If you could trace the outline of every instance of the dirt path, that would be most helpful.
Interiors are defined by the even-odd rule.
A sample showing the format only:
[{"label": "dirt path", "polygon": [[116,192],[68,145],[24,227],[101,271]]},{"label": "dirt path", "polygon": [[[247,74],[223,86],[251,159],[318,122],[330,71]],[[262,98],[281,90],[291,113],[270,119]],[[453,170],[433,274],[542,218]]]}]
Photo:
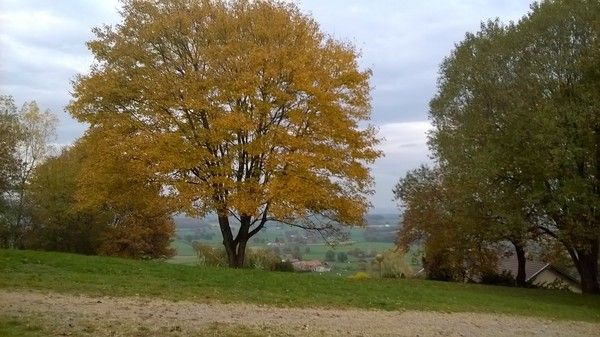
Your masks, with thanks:
[{"label": "dirt path", "polygon": [[[110,335],[121,335],[119,326],[134,326],[143,327],[146,336],[161,335],[165,332],[175,332],[177,336],[186,335],[186,331],[201,331],[211,325],[248,327],[252,331],[259,331],[258,335],[276,335],[302,336],[311,335],[392,336],[597,336],[600,331],[600,324],[577,322],[556,321],[534,318],[502,315],[467,313],[448,313],[405,311],[345,310],[282,308],[244,304],[198,303],[181,301],[177,302],[146,298],[89,297],[59,294],[0,290],[0,316],[21,318],[34,317],[50,322],[59,329],[76,325],[86,326],[79,332],[87,330],[91,321],[97,324],[88,331],[92,335],[102,335],[110,330]],[[78,335],[69,332],[62,335]]]}]

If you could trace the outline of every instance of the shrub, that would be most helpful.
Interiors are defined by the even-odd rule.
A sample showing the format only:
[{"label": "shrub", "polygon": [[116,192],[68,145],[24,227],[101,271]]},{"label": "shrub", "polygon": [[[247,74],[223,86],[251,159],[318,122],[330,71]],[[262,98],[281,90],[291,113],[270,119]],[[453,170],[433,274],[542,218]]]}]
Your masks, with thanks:
[{"label": "shrub", "polygon": [[558,279],[553,280],[555,281],[549,282],[544,282],[535,284],[531,284],[528,286],[532,287],[548,289],[566,291],[570,291],[570,288],[568,284],[562,280]]},{"label": "shrub", "polygon": [[280,261],[276,263],[275,264],[273,269],[274,271],[287,272],[294,272],[293,264],[288,260],[284,260],[286,261]]},{"label": "shrub", "polygon": [[447,252],[443,250],[431,250],[427,255],[422,258],[423,262],[423,266],[426,272],[426,277],[431,280],[446,281],[452,281],[456,279],[456,275],[460,273],[459,268],[454,265],[451,260],[448,256]]},{"label": "shrub", "polygon": [[368,273],[364,272],[360,271],[362,272],[358,272],[352,276],[348,277],[351,279],[360,281],[363,280],[370,279],[370,275]]},{"label": "shrub", "polygon": [[228,265],[227,260],[227,256],[224,247],[213,247],[209,245],[200,243],[194,243],[194,249],[199,259],[199,263],[202,265],[223,267]]},{"label": "shrub", "polygon": [[275,270],[276,264],[281,262],[280,256],[273,251],[268,249],[256,248],[258,249],[248,249],[246,253],[246,258],[245,265],[249,268],[265,270]]},{"label": "shrub", "polygon": [[331,250],[328,250],[325,255],[325,261],[327,261],[331,262],[335,261],[335,252]]},{"label": "shrub", "polygon": [[511,272],[507,270],[505,270],[500,273],[492,272],[482,273],[480,283],[485,284],[494,285],[511,286],[515,286],[515,279]]},{"label": "shrub", "polygon": [[297,245],[296,244],[293,248],[291,255],[293,256],[291,257],[298,260],[302,260],[302,255],[300,249],[301,248]]},{"label": "shrub", "polygon": [[350,249],[347,253],[347,254],[356,258],[362,258],[366,256],[365,252],[359,248],[357,247]]},{"label": "shrub", "polygon": [[337,261],[342,263],[348,261],[348,256],[346,252],[338,252],[337,257]]},{"label": "shrub", "polygon": [[[255,248],[257,249],[248,249],[246,252],[245,267],[249,268],[265,270],[276,270],[278,263],[281,263],[280,255],[269,249]],[[199,264],[209,266],[223,267],[228,265],[227,256],[224,247],[215,247],[197,242],[194,245],[194,249],[199,259]]]},{"label": "shrub", "polygon": [[411,276],[413,274],[412,269],[406,262],[405,254],[401,251],[388,250],[382,254],[383,258],[381,265],[381,274],[383,278],[403,278],[407,276]]}]

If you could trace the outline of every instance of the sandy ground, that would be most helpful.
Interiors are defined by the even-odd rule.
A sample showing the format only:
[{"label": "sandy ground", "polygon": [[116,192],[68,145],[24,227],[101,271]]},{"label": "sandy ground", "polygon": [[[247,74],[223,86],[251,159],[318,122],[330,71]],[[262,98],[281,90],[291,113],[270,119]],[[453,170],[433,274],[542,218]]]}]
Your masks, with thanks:
[{"label": "sandy ground", "polygon": [[[78,325],[85,326],[80,332],[89,330],[90,335],[128,335],[119,333],[120,327],[139,326],[149,333],[144,335],[161,335],[160,331],[186,335],[186,331],[201,331],[210,325],[247,327],[253,331],[263,331],[257,335],[315,336],[328,335],[371,336],[578,336],[600,336],[600,324],[582,322],[558,321],[518,316],[472,313],[449,313],[406,311],[346,310],[283,308],[245,304],[199,303],[181,301],[177,302],[146,298],[91,297],[48,293],[0,290],[0,315],[25,319],[32,316],[45,322],[52,322],[54,328],[61,329]],[[79,335],[76,333],[62,333],[58,335]],[[98,326],[90,326],[91,322]]]}]

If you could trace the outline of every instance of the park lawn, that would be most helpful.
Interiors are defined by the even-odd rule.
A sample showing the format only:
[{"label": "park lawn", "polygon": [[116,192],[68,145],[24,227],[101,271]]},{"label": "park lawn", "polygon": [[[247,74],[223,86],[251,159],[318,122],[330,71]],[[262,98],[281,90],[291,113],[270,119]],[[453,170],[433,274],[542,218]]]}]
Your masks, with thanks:
[{"label": "park lawn", "polygon": [[487,312],[541,317],[564,320],[576,320],[600,322],[600,296],[583,296],[566,292],[537,289],[528,289],[404,279],[394,280],[371,279],[360,281],[344,278],[337,278],[308,273],[290,273],[253,270],[203,267],[171,264],[158,261],[140,261],[106,257],[32,251],[0,250],[0,289],[51,291],[63,293],[105,296],[131,296],[156,297],[172,300],[240,302],[280,306],[334,308],[366,308],[388,310],[431,310],[449,312]]}]

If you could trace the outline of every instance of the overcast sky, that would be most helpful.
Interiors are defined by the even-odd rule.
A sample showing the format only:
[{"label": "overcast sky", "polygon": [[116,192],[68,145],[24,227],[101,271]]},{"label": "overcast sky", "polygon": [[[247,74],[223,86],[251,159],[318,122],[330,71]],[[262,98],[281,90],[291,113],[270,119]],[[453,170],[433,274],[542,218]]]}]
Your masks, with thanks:
[{"label": "overcast sky", "polygon": [[[459,42],[467,31],[476,32],[482,20],[499,17],[502,21],[517,20],[529,10],[529,0],[425,0],[421,1],[345,0],[298,0],[298,5],[304,12],[313,16],[321,25],[322,30],[336,38],[353,43],[362,51],[361,65],[373,71],[373,121],[379,128],[381,137],[386,140],[380,145],[386,156],[373,165],[373,174],[376,180],[376,193],[372,201],[376,212],[392,212],[396,210],[391,191],[398,179],[408,170],[428,161],[426,133],[430,126],[427,120],[427,103],[435,92],[438,67],[443,57],[449,54],[455,43]],[[59,116],[58,139],[59,144],[68,144],[81,135],[86,127],[72,120],[63,110],[70,98],[71,81],[77,73],[86,73],[93,60],[84,43],[92,38],[91,29],[97,25],[118,23],[120,19],[118,13],[119,1],[113,0],[0,0],[0,93],[13,95],[18,105],[28,100],[36,100],[42,108],[49,108]]]}]

